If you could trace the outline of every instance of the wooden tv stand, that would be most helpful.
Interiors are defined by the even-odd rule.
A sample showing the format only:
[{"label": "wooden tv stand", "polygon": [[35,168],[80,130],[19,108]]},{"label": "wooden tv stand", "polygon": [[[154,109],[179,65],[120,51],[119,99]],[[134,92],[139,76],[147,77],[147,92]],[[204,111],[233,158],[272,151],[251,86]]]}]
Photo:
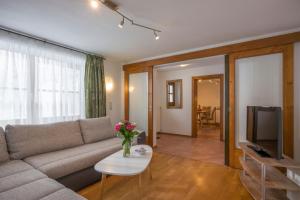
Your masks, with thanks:
[{"label": "wooden tv stand", "polygon": [[300,169],[300,165],[293,160],[285,156],[282,160],[277,160],[272,158],[262,157],[249,147],[250,143],[239,143],[240,146],[243,152],[243,157],[240,157],[240,162],[242,166],[243,170],[240,175],[240,180],[244,186],[255,200],[275,199],[282,200],[288,199],[286,195],[286,191],[300,191],[300,187],[295,183],[289,179],[288,179],[286,175],[276,168],[295,169]]}]

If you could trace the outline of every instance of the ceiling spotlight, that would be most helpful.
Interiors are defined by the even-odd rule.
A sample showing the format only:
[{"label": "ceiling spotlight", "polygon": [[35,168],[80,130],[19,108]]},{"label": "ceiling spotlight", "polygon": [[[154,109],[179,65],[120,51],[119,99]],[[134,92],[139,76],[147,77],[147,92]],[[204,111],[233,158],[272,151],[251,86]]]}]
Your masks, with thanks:
[{"label": "ceiling spotlight", "polygon": [[124,16],[122,20],[119,24],[118,27],[122,29],[125,21]]},{"label": "ceiling spotlight", "polygon": [[154,35],[156,40],[160,40],[158,39],[160,38],[156,32],[157,31],[154,31]]},{"label": "ceiling spotlight", "polygon": [[90,3],[91,7],[95,9],[97,9],[99,7],[99,3],[98,0],[91,0]]},{"label": "ceiling spotlight", "polygon": [[180,67],[185,67],[189,65],[190,64],[180,64]]}]

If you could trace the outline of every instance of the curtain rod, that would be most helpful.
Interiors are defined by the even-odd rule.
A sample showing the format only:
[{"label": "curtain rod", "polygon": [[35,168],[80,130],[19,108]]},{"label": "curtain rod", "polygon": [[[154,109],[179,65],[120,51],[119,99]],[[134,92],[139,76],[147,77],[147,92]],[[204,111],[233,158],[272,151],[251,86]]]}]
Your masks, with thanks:
[{"label": "curtain rod", "polygon": [[57,46],[63,48],[77,52],[85,54],[88,54],[100,57],[105,60],[105,58],[101,55],[97,55],[97,54],[82,50],[69,46],[59,43],[45,39],[29,34],[19,31],[9,28],[0,25],[0,30],[4,31],[18,35],[32,39],[42,42]]}]

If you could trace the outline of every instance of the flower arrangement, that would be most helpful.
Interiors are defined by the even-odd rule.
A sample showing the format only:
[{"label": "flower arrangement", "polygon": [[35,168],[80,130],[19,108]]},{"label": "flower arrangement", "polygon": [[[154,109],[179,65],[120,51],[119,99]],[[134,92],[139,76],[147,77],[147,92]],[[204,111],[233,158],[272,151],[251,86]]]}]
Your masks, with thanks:
[{"label": "flower arrangement", "polygon": [[135,130],[137,124],[126,121],[124,122],[120,122],[115,125],[115,129],[117,137],[123,139],[122,145],[123,149],[123,156],[125,157],[129,157],[130,153],[130,149],[132,144],[132,140],[139,135],[139,132]]}]

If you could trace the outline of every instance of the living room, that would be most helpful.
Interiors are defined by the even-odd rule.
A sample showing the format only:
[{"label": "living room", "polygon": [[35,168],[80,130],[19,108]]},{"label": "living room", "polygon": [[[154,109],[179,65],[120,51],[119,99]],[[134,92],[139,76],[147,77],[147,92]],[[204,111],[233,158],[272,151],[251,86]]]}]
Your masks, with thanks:
[{"label": "living room", "polygon": [[[300,199],[300,134],[300,80],[300,2],[296,0],[287,1],[275,0],[230,0],[226,1],[206,0],[181,1],[177,0],[154,1],[138,0],[78,0],[42,1],[0,0],[0,200],[101,199],[289,199],[293,200]],[[218,87],[219,93],[217,103],[212,103],[207,94],[197,97],[205,83]]]}]

